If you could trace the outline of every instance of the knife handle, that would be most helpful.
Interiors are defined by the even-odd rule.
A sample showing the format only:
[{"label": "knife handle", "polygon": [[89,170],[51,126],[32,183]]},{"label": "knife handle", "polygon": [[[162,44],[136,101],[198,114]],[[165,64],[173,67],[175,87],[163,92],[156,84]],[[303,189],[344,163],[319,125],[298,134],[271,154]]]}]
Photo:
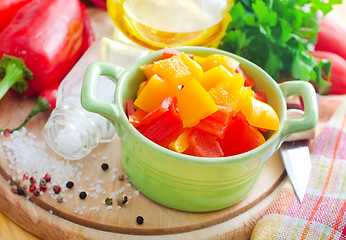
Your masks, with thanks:
[{"label": "knife handle", "polygon": [[312,129],[316,126],[318,118],[318,107],[316,94],[315,90],[311,84],[307,82],[301,81],[289,81],[278,84],[285,98],[295,95],[301,95],[304,106],[304,115],[300,118],[288,119],[287,114],[287,109],[285,109],[285,116],[282,120],[286,122],[282,134],[283,139],[294,133],[305,131]]}]

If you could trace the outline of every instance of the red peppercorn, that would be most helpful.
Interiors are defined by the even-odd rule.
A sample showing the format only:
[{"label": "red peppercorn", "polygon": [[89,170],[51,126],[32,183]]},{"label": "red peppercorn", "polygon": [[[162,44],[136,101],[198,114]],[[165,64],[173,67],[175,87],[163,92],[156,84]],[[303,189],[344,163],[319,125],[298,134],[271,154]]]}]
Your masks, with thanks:
[{"label": "red peppercorn", "polygon": [[11,188],[11,192],[15,194],[17,194],[17,190],[13,188]]},{"label": "red peppercorn", "polygon": [[23,180],[28,180],[29,178],[27,174],[23,174]]},{"label": "red peppercorn", "polygon": [[40,191],[45,192],[47,190],[47,186],[45,185],[40,185]]},{"label": "red peppercorn", "polygon": [[31,184],[35,184],[36,183],[36,179],[34,177],[30,177],[30,179],[29,179]]},{"label": "red peppercorn", "polygon": [[9,128],[5,128],[7,129],[4,129],[4,134],[5,136],[9,136],[11,133],[10,129]]},{"label": "red peppercorn", "polygon": [[48,182],[52,181],[51,180],[51,175],[49,174],[44,174],[46,175],[42,178]]},{"label": "red peppercorn", "polygon": [[29,189],[30,192],[34,192],[36,190],[36,186],[33,184],[32,184]]},{"label": "red peppercorn", "polygon": [[40,196],[38,195],[40,194],[38,190],[36,190],[32,193],[36,196]]},{"label": "red peppercorn", "polygon": [[54,185],[53,188],[53,192],[54,190],[55,194],[57,194],[61,191],[61,187],[58,185]]}]

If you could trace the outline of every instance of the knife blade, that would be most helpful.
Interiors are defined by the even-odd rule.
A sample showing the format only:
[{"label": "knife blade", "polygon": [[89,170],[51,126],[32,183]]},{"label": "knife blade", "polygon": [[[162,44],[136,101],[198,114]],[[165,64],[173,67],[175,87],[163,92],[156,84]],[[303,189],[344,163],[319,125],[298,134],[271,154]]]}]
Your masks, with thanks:
[{"label": "knife blade", "polygon": [[[314,138],[316,133],[315,128],[310,130],[293,134],[287,138],[280,148],[281,155],[283,160],[286,171],[295,192],[299,202],[302,202],[305,194],[310,176],[312,166],[311,165],[310,151],[308,146],[309,140]],[[296,109],[288,109],[287,114],[289,119],[302,117],[304,113],[302,110]]]}]

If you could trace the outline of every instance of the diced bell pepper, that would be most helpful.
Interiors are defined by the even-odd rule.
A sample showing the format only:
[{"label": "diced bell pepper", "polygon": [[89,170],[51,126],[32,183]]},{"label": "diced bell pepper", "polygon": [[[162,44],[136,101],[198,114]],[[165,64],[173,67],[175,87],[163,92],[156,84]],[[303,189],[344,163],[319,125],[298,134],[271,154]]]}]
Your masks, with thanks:
[{"label": "diced bell pepper", "polygon": [[160,60],[155,62],[153,68],[154,72],[174,86],[184,85],[187,82],[194,78],[197,78],[199,74],[203,71],[199,65],[184,54],[182,54],[171,57],[167,59]]},{"label": "diced bell pepper", "polygon": [[145,86],[141,91],[134,103],[135,106],[142,109],[147,112],[151,111],[160,105],[163,100],[168,97],[174,97],[179,89],[177,87],[171,86],[168,82],[163,80],[162,78],[155,74],[155,75],[150,78]]},{"label": "diced bell pepper", "polygon": [[242,107],[242,111],[250,125],[254,127],[265,129],[274,130],[278,130],[279,128],[279,119],[277,114],[273,108],[269,105],[268,104],[258,100],[254,97],[250,97],[250,101],[248,102],[246,107]]},{"label": "diced bell pepper", "polygon": [[140,66],[140,71],[141,69],[144,73],[147,79],[149,79],[156,73],[153,71],[153,67],[154,65],[152,62],[151,64],[147,64],[147,65]]},{"label": "diced bell pepper", "polygon": [[232,119],[233,113],[233,112],[229,107],[223,106],[218,106],[218,111],[201,120],[194,128],[196,128],[220,139],[224,138],[226,130]]},{"label": "diced bell pepper", "polygon": [[180,117],[177,111],[176,103],[177,99],[174,97],[168,97],[163,101],[161,105],[145,116],[140,125],[137,129],[146,137],[152,141],[164,147],[168,147],[168,144],[175,140],[182,133],[183,129],[183,125]]},{"label": "diced bell pepper", "polygon": [[177,139],[171,142],[168,147],[172,150],[176,152],[181,153],[185,151],[189,146],[189,135],[191,131],[191,129],[189,128],[185,129],[184,130],[180,135],[179,135]]},{"label": "diced bell pepper", "polygon": [[[166,59],[177,55],[181,55],[179,54],[183,53],[179,51],[174,49],[165,47],[163,50],[162,57],[162,59]],[[194,59],[194,55],[192,54],[186,54],[189,58]]]},{"label": "diced bell pepper", "polygon": [[182,89],[176,94],[178,103],[177,104],[181,118],[185,127],[192,127],[196,125],[202,119],[212,114],[218,110],[217,106],[211,97],[205,89],[201,86],[197,80],[193,79],[184,85]]},{"label": "diced bell pepper", "polygon": [[219,143],[214,136],[211,135],[197,129],[194,129],[189,136],[189,150],[193,152],[195,156],[202,157],[223,157],[224,153]]},{"label": "diced bell pepper", "polygon": [[243,87],[244,87],[244,79],[240,73],[233,75],[230,79],[226,81],[221,83],[215,87],[209,90],[209,94],[217,105],[221,105],[230,107],[233,111],[235,115],[239,110],[239,100],[241,96]]},{"label": "diced bell pepper", "polygon": [[259,146],[265,142],[265,139],[261,133],[255,128],[249,125],[244,115],[240,112],[233,117],[232,121],[228,127],[225,135],[224,139],[219,140],[221,148],[226,156],[231,156],[243,153],[251,150]]},{"label": "diced bell pepper", "polygon": [[238,66],[235,72],[236,73],[240,73],[244,78],[245,79],[244,86],[248,87],[252,87],[251,88],[255,86],[254,80],[246,74],[244,73],[240,67],[241,66]]},{"label": "diced bell pepper", "polygon": [[235,59],[225,55],[219,54],[212,54],[208,56],[207,56],[204,61],[202,67],[204,71],[206,71],[214,67],[216,67],[222,65],[231,73],[233,74],[239,66],[240,63],[236,60]]},{"label": "diced bell pepper", "polygon": [[203,86],[206,91],[208,91],[212,88],[216,87],[219,84],[230,79],[232,76],[232,74],[222,65],[220,65],[220,66],[212,68],[205,72],[197,79],[202,86]]}]

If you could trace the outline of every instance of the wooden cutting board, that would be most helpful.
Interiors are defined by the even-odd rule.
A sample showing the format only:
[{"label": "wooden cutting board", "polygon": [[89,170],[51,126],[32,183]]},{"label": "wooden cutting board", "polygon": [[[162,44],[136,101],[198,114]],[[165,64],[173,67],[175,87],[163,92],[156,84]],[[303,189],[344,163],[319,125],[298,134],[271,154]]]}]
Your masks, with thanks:
[{"label": "wooden cutting board", "polygon": [[[34,138],[36,143],[45,144],[42,131],[49,114],[42,113],[31,119],[26,128],[26,133],[19,137],[1,136],[0,141],[1,148],[0,153],[0,211],[25,229],[42,238],[50,238],[59,236],[59,238],[100,238],[107,239],[116,236],[126,239],[151,235],[163,235],[167,237],[177,234],[195,233],[201,230],[225,223],[240,227],[247,219],[240,216],[259,203],[270,194],[280,183],[286,174],[280,156],[277,152],[267,163],[255,187],[245,199],[239,203],[223,210],[206,213],[192,213],[174,210],[157,204],[138,192],[128,179],[120,180],[119,176],[125,174],[121,166],[120,153],[120,140],[117,138],[110,143],[99,145],[92,153],[82,160],[68,162],[51,151],[48,146],[40,146],[36,156],[32,156],[31,151],[35,152],[35,144],[28,150],[24,148],[13,150],[24,143],[20,141],[30,141],[24,146],[31,146]],[[10,91],[0,103],[0,126],[4,128],[12,128],[21,123],[36,101]],[[12,193],[11,188],[15,186],[22,188],[29,184],[29,180],[19,182],[18,179],[22,179],[24,173],[28,172],[29,177],[35,175],[35,167],[39,171],[46,168],[52,169],[56,163],[56,169],[66,168],[62,171],[67,174],[73,173],[72,177],[58,175],[59,171],[48,172],[52,178],[52,182],[62,177],[57,184],[61,186],[62,190],[58,195],[54,193],[52,185],[47,184],[48,188],[43,195],[35,196],[26,189],[27,197]],[[128,196],[128,202],[123,206],[117,205],[117,199],[124,195]],[[23,156],[17,155],[18,151],[27,151],[25,157],[33,168],[29,170],[28,163],[23,161]],[[113,197],[112,210],[103,202],[107,198]],[[67,189],[65,185],[67,181],[73,181],[75,186],[71,189]],[[88,192],[86,199],[80,199],[78,194],[82,191]],[[136,221],[137,216],[141,216],[145,219],[143,224],[139,225]],[[8,157],[8,152],[12,152],[14,156],[21,160],[15,161]],[[100,166],[105,162],[109,164],[109,169],[105,171]],[[56,200],[57,195],[63,196],[64,201],[60,203]],[[40,160],[42,156],[50,159],[48,168],[46,161]]]},{"label": "wooden cutting board", "polygon": [[[136,195],[136,190],[127,180],[121,181],[113,176],[123,174],[119,156],[119,140],[115,140],[111,143],[100,145],[92,154],[83,160],[72,162],[69,168],[77,168],[75,177],[60,180],[63,188],[66,181],[71,180],[75,183],[73,189],[63,191],[65,202],[58,203],[51,192],[53,186],[49,186],[44,195],[27,197],[17,195],[12,193],[11,188],[18,184],[13,181],[16,177],[22,177],[22,173],[17,172],[19,166],[12,167],[5,156],[6,152],[0,150],[0,210],[6,217],[1,214],[0,239],[33,239],[35,235],[43,239],[190,239],[248,239],[256,222],[280,189],[283,182],[287,180],[280,155],[276,153],[267,163],[254,188],[244,200],[237,204],[223,210],[207,213],[191,213],[178,211],[156,204],[141,194]],[[0,127],[13,128],[23,121],[36,100],[22,97],[12,92],[0,101]],[[105,11],[97,9],[88,9],[96,36],[113,35],[113,25]],[[42,113],[32,119],[27,126],[28,131],[24,137],[36,135],[36,142],[43,142],[42,129],[50,114]],[[321,98],[320,105],[319,130],[324,125],[340,102],[340,98]],[[126,195],[132,197],[125,206],[118,209],[116,198],[110,210],[103,202],[106,197],[110,197],[112,192]],[[66,162],[46,148],[45,154],[59,162]],[[78,197],[80,190],[85,190],[88,194],[86,199],[82,200]],[[0,145],[11,140],[8,136],[0,136]],[[102,162],[107,162],[110,167],[107,171],[100,170]],[[7,218],[13,221],[33,235],[26,233],[7,220]],[[141,226],[136,223],[136,219],[139,215],[144,217],[144,222]],[[98,193],[95,187],[99,184],[102,191]]]}]

